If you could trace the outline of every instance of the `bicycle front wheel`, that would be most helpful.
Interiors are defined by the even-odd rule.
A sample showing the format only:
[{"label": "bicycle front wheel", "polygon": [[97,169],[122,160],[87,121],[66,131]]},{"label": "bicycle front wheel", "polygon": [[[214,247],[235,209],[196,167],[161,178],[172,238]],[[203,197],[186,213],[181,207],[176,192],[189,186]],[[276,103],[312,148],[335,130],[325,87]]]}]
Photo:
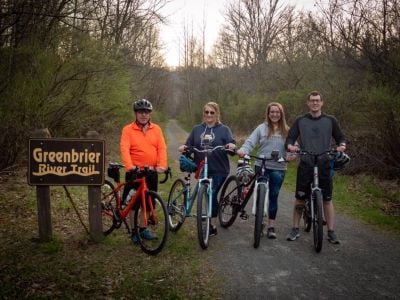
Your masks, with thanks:
[{"label": "bicycle front wheel", "polygon": [[304,207],[303,211],[303,215],[304,227],[305,232],[310,232],[312,223],[311,217],[311,213],[310,202],[311,201],[307,200]]},{"label": "bicycle front wheel", "polygon": [[208,194],[208,190],[209,186],[206,184],[200,186],[198,194],[197,207],[197,224],[198,238],[200,246],[204,249],[208,248],[209,237],[210,221],[208,216],[209,212],[209,202],[210,200]]},{"label": "bicycle front wheel", "polygon": [[254,248],[258,248],[260,242],[261,234],[262,236],[263,224],[264,206],[266,191],[266,187],[264,184],[260,184],[257,186],[256,211],[255,219],[254,236]]},{"label": "bicycle front wheel", "polygon": [[[147,227],[146,225],[145,227],[143,219],[144,213],[142,206],[138,204],[135,209],[134,222],[134,232],[138,238],[138,240],[142,250],[149,255],[156,255],[162,250],[166,242],[168,235],[168,222],[167,211],[164,203],[160,196],[155,191],[150,191],[146,193],[147,202],[146,200]],[[148,204],[151,200],[153,204],[153,213]]]},{"label": "bicycle front wheel", "polygon": [[323,237],[323,199],[321,191],[317,190],[313,193],[312,198],[314,202],[314,213],[313,228],[314,246],[315,250],[317,253],[321,251],[322,247]]},{"label": "bicycle front wheel", "polygon": [[220,225],[225,228],[226,228],[232,225],[236,218],[240,208],[240,202],[239,183],[237,177],[234,175],[230,175],[226,180],[222,188],[219,203],[219,216],[218,214]]},{"label": "bicycle front wheel", "polygon": [[177,179],[173,184],[169,193],[167,208],[168,215],[169,229],[174,232],[177,232],[185,221],[186,214],[185,201],[185,182],[181,179]]},{"label": "bicycle front wheel", "polygon": [[120,222],[117,213],[117,194],[114,190],[114,185],[110,181],[106,180],[101,187],[101,199],[102,221],[102,230],[104,235],[110,234],[115,228],[119,227]]}]

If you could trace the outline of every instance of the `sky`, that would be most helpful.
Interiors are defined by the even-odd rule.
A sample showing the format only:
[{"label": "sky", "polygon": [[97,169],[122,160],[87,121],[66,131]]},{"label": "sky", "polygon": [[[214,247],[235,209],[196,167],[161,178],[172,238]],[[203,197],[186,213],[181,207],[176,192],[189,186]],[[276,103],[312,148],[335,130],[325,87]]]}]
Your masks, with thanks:
[{"label": "sky", "polygon": [[[205,35],[206,53],[210,53],[213,45],[217,39],[219,30],[222,25],[224,12],[225,8],[230,1],[237,1],[235,0],[170,0],[162,10],[161,13],[167,17],[167,23],[161,27],[161,36],[164,46],[164,57],[168,66],[179,66],[180,48],[180,43],[182,43],[184,23],[186,23],[190,28],[193,23],[193,33],[201,39],[201,29],[203,26],[203,21],[205,18]],[[298,8],[310,9],[313,7],[315,0],[282,0],[286,3],[295,4]]]}]

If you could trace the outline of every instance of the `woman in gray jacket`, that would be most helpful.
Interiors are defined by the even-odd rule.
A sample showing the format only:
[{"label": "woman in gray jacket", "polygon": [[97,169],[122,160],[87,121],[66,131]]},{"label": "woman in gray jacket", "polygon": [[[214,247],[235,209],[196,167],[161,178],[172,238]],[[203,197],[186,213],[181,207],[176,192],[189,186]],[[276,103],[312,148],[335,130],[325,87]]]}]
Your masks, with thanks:
[{"label": "woman in gray jacket", "polygon": [[[283,107],[280,103],[274,102],[267,105],[265,122],[257,126],[242,146],[237,152],[240,157],[250,153],[256,145],[260,145],[256,156],[261,156],[262,155],[267,158],[271,158],[271,153],[274,149],[279,151],[279,157],[286,157],[285,142],[289,129],[287,124]],[[266,161],[267,172],[267,176],[269,176],[269,196],[268,219],[268,226],[267,237],[271,239],[276,239],[275,226],[275,222],[278,206],[278,195],[284,179],[287,168],[286,162]],[[258,172],[261,164],[260,160],[255,162],[256,173]]]}]

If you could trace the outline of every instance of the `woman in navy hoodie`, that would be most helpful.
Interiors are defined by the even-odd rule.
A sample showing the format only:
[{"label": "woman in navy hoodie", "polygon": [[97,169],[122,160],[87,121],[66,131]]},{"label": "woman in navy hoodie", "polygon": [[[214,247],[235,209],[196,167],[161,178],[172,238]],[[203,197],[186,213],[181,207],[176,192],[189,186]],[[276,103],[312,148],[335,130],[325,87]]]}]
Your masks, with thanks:
[{"label": "woman in navy hoodie", "polygon": [[[219,105],[214,102],[208,102],[203,108],[203,123],[194,126],[185,144],[179,147],[179,152],[184,152],[187,146],[201,149],[202,141],[205,135],[209,135],[211,138],[211,146],[214,147],[222,145],[231,150],[235,149],[235,145],[236,143],[229,127],[221,123]],[[218,149],[217,150],[208,155],[208,171],[209,175],[212,179],[212,188],[213,192],[212,197],[212,217],[210,231],[210,236],[217,234],[216,226],[212,224],[218,215],[218,202],[217,197],[219,190],[224,182],[229,173],[230,169],[229,161],[226,150]],[[204,153],[200,153],[194,152],[194,159],[197,166],[204,158]]]}]

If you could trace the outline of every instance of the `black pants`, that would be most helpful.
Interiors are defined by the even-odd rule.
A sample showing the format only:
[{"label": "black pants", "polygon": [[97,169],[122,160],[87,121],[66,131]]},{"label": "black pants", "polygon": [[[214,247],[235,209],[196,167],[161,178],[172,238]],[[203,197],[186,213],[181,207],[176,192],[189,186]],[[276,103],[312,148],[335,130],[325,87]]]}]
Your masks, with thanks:
[{"label": "black pants", "polygon": [[[132,188],[137,189],[139,185],[139,183],[130,183],[128,182],[134,179],[144,177],[144,174],[135,174],[135,176],[133,179],[131,173],[127,172],[125,175],[125,181],[129,183],[128,184],[125,185],[123,193],[122,199],[125,199]],[[157,192],[158,188],[158,174],[155,172],[150,172],[146,177],[146,182],[149,189],[150,190]]]}]

